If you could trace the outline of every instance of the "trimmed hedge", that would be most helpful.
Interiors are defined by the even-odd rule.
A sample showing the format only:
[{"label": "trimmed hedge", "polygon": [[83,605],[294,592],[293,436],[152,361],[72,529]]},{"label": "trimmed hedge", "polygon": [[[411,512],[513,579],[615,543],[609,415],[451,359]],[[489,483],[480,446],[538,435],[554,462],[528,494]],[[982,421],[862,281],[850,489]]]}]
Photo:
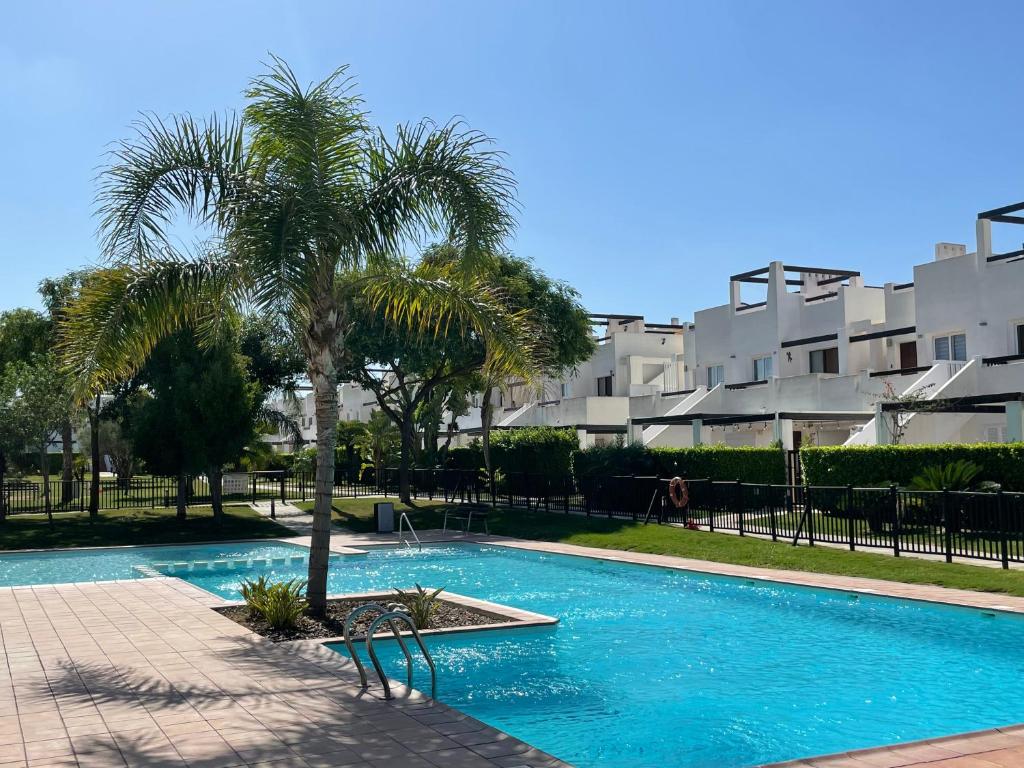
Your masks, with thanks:
[{"label": "trimmed hedge", "polygon": [[448,469],[455,469],[464,470],[479,469],[484,466],[483,454],[482,447],[479,440],[474,440],[470,445],[466,446],[449,448],[445,457],[444,467]]},{"label": "trimmed hedge", "polygon": [[786,480],[785,454],[777,448],[732,447],[711,445],[692,448],[660,448],[648,449],[638,444],[594,446],[575,453],[573,468],[577,480],[618,475],[655,475],[663,478],[677,476],[689,479],[740,480],[746,483],[784,484]]},{"label": "trimmed hedge", "polygon": [[523,473],[552,476],[565,476],[571,472],[573,453],[579,450],[579,439],[574,428],[528,427],[526,428],[494,431],[491,438],[491,458],[495,470],[505,473]]},{"label": "trimmed hedge", "polygon": [[968,460],[982,466],[982,472],[978,479],[998,482],[1007,491],[1024,491],[1024,443],[987,443],[983,444],[935,444],[925,445],[804,447],[800,450],[804,483],[817,486],[838,486],[853,485],[857,487],[874,486],[889,483],[905,485],[925,467],[943,465],[962,459]]}]

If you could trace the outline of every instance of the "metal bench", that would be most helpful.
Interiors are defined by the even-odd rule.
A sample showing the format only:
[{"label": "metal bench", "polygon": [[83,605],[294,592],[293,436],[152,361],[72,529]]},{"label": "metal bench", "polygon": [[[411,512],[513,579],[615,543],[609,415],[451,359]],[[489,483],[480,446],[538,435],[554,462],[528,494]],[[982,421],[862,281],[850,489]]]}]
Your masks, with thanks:
[{"label": "metal bench", "polygon": [[482,520],[484,528],[484,533],[489,535],[488,518],[488,511],[470,508],[466,510],[450,510],[446,509],[444,517],[443,528],[443,532],[447,531],[448,520],[449,516],[462,523],[462,529],[463,533],[470,533],[472,524],[474,518]]}]

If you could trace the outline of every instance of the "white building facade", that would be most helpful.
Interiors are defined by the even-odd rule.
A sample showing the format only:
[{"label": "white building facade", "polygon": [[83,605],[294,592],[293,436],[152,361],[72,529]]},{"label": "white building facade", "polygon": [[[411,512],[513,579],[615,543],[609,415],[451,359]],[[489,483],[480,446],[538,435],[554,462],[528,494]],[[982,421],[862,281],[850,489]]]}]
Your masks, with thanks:
[{"label": "white building facade", "polygon": [[[649,323],[641,315],[593,315],[596,346],[593,356],[564,379],[548,379],[533,387],[514,381],[493,392],[496,430],[542,425],[575,428],[582,447],[629,439],[653,447],[720,443],[739,446],[861,445],[892,441],[891,421],[879,415],[880,404],[897,399],[924,400],[939,405],[969,397],[984,403],[970,412],[908,414],[901,421],[904,442],[980,442],[1024,440],[1020,400],[1009,397],[1024,390],[1024,251],[993,253],[992,224],[1024,224],[1024,203],[981,213],[977,220],[977,247],[970,253],[964,244],[938,243],[931,261],[914,266],[912,282],[870,286],[856,270],[787,264],[780,261],[730,277],[727,303],[695,312],[693,322]],[[339,386],[340,419],[367,421],[376,407],[373,396],[353,383]],[[302,393],[294,402],[278,406],[296,417],[307,443],[315,444],[312,393]],[[478,396],[467,414],[459,417],[457,444],[468,442],[481,432]],[[270,436],[276,447],[287,450],[288,435]]]}]

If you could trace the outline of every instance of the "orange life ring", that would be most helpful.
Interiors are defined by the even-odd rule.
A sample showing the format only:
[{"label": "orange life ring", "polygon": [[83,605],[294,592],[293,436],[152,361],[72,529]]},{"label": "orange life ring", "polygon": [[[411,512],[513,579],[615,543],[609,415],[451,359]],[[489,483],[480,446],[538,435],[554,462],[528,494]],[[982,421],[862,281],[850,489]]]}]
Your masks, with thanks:
[{"label": "orange life ring", "polygon": [[676,508],[682,508],[687,506],[689,500],[688,487],[686,481],[677,476],[672,478],[669,484],[669,495],[672,502]]}]

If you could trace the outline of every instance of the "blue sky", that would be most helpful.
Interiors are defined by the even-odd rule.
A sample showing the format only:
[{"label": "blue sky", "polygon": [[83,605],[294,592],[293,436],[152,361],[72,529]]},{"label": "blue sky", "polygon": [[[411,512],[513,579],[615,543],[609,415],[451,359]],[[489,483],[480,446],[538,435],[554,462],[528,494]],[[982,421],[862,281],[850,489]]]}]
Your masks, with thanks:
[{"label": "blue sky", "polygon": [[[442,121],[456,115],[495,138],[517,176],[522,209],[514,250],[577,287],[592,311],[642,313],[657,321],[727,301],[727,275],[775,260],[861,269],[869,283],[910,280],[912,263],[929,260],[936,241],[973,243],[976,212],[1024,199],[1024,157],[1017,148],[1024,119],[1019,48],[1024,4],[984,2],[723,2],[510,2],[135,2],[23,2],[6,6],[0,34],[0,308],[35,304],[38,280],[96,260],[93,182],[108,142],[125,137],[138,111],[203,113],[242,106],[241,91],[271,50],[287,59],[302,79],[319,79],[338,64],[349,63],[376,122],[384,127],[429,116]],[[1016,247],[1024,235],[1009,228],[1006,245]]]}]

